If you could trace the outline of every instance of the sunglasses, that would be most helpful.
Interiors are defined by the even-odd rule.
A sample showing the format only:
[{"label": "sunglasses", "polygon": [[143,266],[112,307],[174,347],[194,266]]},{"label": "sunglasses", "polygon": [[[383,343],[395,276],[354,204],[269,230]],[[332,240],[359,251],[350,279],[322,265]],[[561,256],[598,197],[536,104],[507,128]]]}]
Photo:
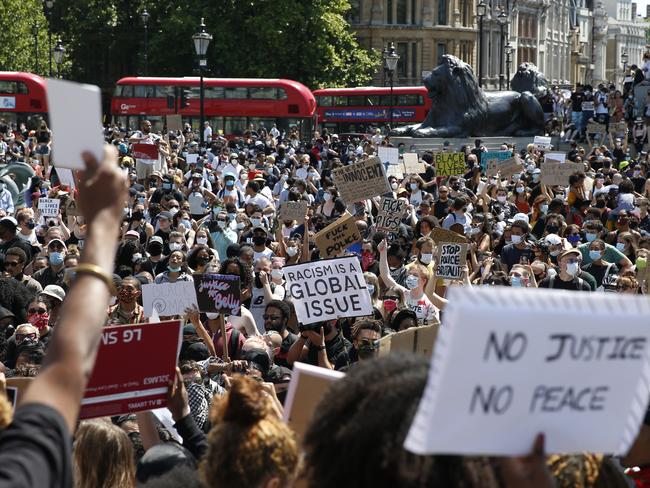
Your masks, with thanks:
[{"label": "sunglasses", "polygon": [[10,267],[14,267],[19,266],[20,263],[18,262],[13,262],[5,261],[5,267],[10,266]]},{"label": "sunglasses", "polygon": [[33,314],[43,314],[47,313],[47,309],[43,308],[30,308],[32,309],[28,309],[28,313]]},{"label": "sunglasses", "polygon": [[21,341],[25,339],[25,338],[36,339],[36,333],[22,334],[17,333],[15,334],[17,342],[18,341]]},{"label": "sunglasses", "polygon": [[265,315],[267,314],[263,315],[263,319],[266,320],[279,320],[283,317],[279,316],[273,315]]}]

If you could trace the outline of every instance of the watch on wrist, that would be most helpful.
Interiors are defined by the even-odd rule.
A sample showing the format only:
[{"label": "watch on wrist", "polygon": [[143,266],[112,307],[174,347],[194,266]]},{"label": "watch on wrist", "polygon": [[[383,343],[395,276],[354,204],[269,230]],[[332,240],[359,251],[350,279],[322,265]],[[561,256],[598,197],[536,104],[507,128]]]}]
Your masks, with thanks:
[{"label": "watch on wrist", "polygon": [[324,351],[326,348],[326,346],[325,345],[319,346],[320,345],[315,345],[316,349],[320,351]]}]

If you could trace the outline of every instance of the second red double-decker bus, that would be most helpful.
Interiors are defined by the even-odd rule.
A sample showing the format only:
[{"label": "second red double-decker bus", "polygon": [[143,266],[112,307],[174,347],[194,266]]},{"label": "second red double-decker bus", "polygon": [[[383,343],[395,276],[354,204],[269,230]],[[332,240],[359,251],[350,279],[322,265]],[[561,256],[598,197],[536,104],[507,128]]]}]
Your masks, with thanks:
[{"label": "second red double-decker bus", "polygon": [[319,128],[327,128],[329,132],[346,133],[369,133],[371,128],[382,127],[390,122],[390,111],[392,105],[393,111],[393,126],[423,122],[431,106],[431,101],[427,96],[427,89],[423,86],[418,87],[393,87],[393,103],[391,104],[391,89],[386,87],[328,88],[314,91],[317,104],[317,122]]},{"label": "second red double-decker bus", "polygon": [[28,128],[36,128],[40,121],[47,118],[46,81],[38,75],[20,72],[0,72],[0,119],[13,126],[17,126],[24,122]]},{"label": "second red double-decker bus", "polygon": [[[281,131],[297,127],[302,136],[308,136],[313,129],[316,104],[314,96],[308,88],[296,81],[281,79],[222,79],[204,78],[204,108],[205,120],[210,122],[214,132],[221,131],[227,137],[241,135],[250,127],[271,129],[274,124]],[[163,129],[165,115],[178,114],[195,129],[199,127],[200,105],[200,82],[198,77],[169,78],[147,77],[129,77],[118,80],[111,105],[111,111],[114,121],[129,129],[136,129],[144,118],[149,119],[156,130]]]}]

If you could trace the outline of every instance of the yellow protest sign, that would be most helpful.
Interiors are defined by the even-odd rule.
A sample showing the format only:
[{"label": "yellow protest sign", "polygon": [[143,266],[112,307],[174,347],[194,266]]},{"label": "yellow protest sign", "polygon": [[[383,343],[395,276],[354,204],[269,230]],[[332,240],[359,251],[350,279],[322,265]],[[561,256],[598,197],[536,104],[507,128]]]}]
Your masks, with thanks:
[{"label": "yellow protest sign", "polygon": [[436,153],[435,157],[436,169],[436,175],[439,176],[463,175],[466,171],[465,154],[461,152],[456,153]]}]

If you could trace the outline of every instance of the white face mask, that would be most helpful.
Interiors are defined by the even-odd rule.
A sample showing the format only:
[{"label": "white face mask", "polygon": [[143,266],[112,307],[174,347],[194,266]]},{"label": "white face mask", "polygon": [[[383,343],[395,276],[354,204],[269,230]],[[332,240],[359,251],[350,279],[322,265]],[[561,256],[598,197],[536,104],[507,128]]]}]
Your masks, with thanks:
[{"label": "white face mask", "polygon": [[208,319],[213,320],[217,319],[219,317],[219,313],[206,313],[206,315]]},{"label": "white face mask", "polygon": [[396,190],[398,187],[398,186],[397,182],[392,182],[391,185],[392,190]]},{"label": "white face mask", "polygon": [[367,284],[367,288],[370,295],[371,297],[374,294],[375,288],[373,284]]},{"label": "white face mask", "polygon": [[197,244],[202,245],[206,245],[208,241],[207,237],[197,237],[196,240]]},{"label": "white face mask", "polygon": [[260,226],[261,224],[261,219],[256,218],[254,219],[250,219],[252,225],[255,226]]},{"label": "white face mask", "polygon": [[408,275],[405,281],[406,289],[407,287],[410,291],[417,287],[419,283],[419,279],[417,276],[413,275]]},{"label": "white face mask", "polygon": [[420,261],[425,264],[427,264],[431,263],[433,255],[432,253],[422,253],[420,257]]},{"label": "white face mask", "polygon": [[570,275],[570,276],[574,276],[577,275],[579,268],[578,263],[568,263],[566,266],[566,273]]},{"label": "white face mask", "polygon": [[170,243],[169,246],[170,251],[178,251],[182,249],[183,245],[182,243]]},{"label": "white face mask", "polygon": [[546,212],[547,214],[549,206],[548,204],[547,204],[540,205],[540,211],[545,214]]},{"label": "white face mask", "polygon": [[287,247],[286,250],[287,254],[291,257],[295,256],[297,254],[298,250],[298,248],[296,247]]},{"label": "white face mask", "polygon": [[501,195],[496,196],[498,202],[499,201],[501,203],[505,203],[507,199],[507,196]]},{"label": "white face mask", "polygon": [[472,227],[470,231],[471,236],[472,235],[476,235],[481,232],[481,227]]},{"label": "white face mask", "polygon": [[522,242],[523,238],[523,236],[515,235],[511,235],[511,239],[513,244],[518,244]]},{"label": "white face mask", "polygon": [[326,201],[326,202],[331,200],[331,196],[332,197],[330,193],[324,193],[323,196],[324,201]]},{"label": "white face mask", "polygon": [[271,270],[271,277],[274,279],[281,279],[283,276],[283,270],[278,268],[275,268]]},{"label": "white face mask", "polygon": [[237,229],[240,230],[245,228],[246,226],[247,225],[243,222],[238,222],[236,226]]},{"label": "white face mask", "polygon": [[217,223],[218,227],[222,229],[226,228],[226,222],[222,220],[218,220]]}]

